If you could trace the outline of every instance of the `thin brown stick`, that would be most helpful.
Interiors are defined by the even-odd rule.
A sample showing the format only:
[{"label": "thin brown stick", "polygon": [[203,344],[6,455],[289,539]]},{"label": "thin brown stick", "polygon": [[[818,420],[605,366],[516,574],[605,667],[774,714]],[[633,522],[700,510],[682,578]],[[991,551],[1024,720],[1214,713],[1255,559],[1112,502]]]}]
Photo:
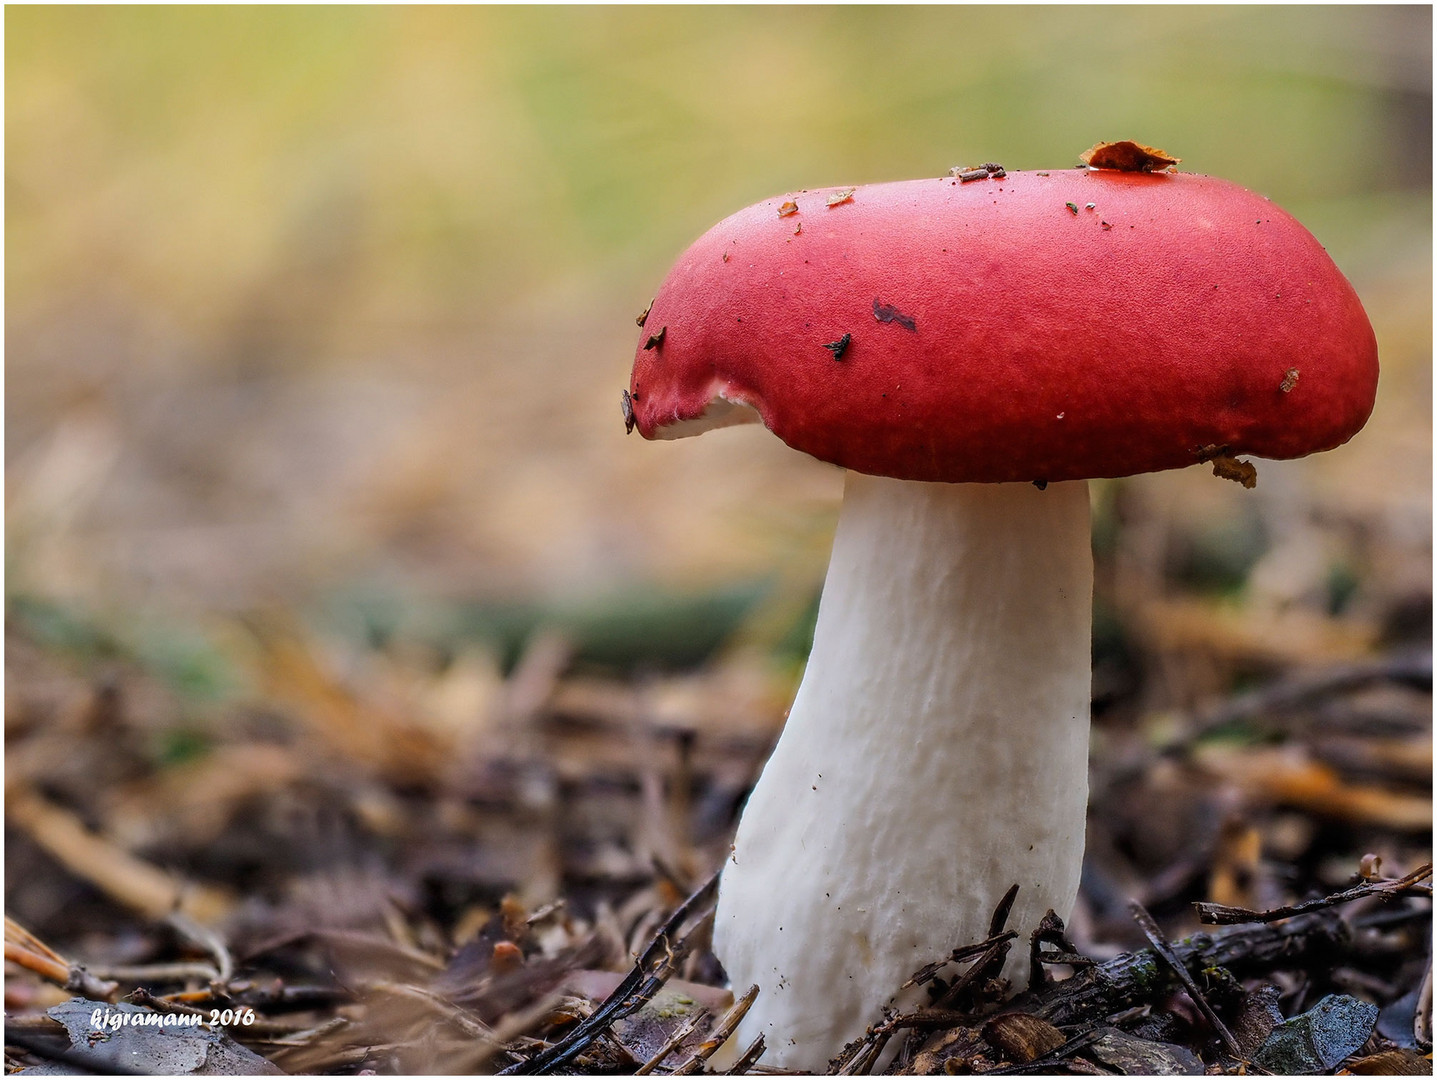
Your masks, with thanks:
[{"label": "thin brown stick", "polygon": [[134,965],[99,965],[93,968],[91,973],[97,977],[135,984],[147,983],[154,984],[184,983],[198,980],[208,984],[218,980],[220,974],[212,965],[202,962],[189,961],[181,962]]},{"label": "thin brown stick", "polygon": [[730,1074],[742,1075],[748,1073],[756,1064],[766,1048],[764,1035],[760,1034],[726,1072]]},{"label": "thin brown stick", "polygon": [[674,1070],[674,1075],[690,1075],[702,1071],[705,1063],[730,1037],[757,998],[759,991],[758,985],[752,985],[729,1009],[691,1057]]},{"label": "thin brown stick", "polygon": [[118,845],[90,831],[74,813],[54,804],[30,788],[18,787],[7,793],[6,806],[8,820],[77,877],[94,885],[117,902],[157,921],[177,910],[183,910],[201,923],[215,922],[233,906],[233,899],[224,891],[204,886],[187,886],[164,871],[124,850]]},{"label": "thin brown stick", "polygon": [[1323,897],[1262,911],[1214,903],[1200,902],[1194,904],[1201,922],[1222,925],[1256,922],[1271,922],[1347,903],[1370,896],[1393,897],[1409,893],[1431,896],[1431,883],[1423,889],[1421,882],[1432,877],[1433,864],[1427,863],[1402,878],[1365,881],[1349,889]]},{"label": "thin brown stick", "polygon": [[901,988],[905,989],[931,981],[938,972],[949,963],[960,962],[981,955],[1000,943],[1014,940],[1018,936],[1016,931],[1004,931],[980,942],[954,949],[947,957],[926,965],[918,970]]},{"label": "thin brown stick", "polygon": [[635,1075],[646,1075],[652,1072],[667,1056],[675,1051],[696,1029],[699,1023],[709,1015],[704,1009],[696,1013],[666,1041],[664,1045],[646,1061],[635,1070]]},{"label": "thin brown stick", "polygon": [[95,1000],[111,1001],[118,987],[116,983],[98,977],[82,966],[66,959],[7,915],[5,919],[4,946],[4,958],[73,993],[78,993]]},{"label": "thin brown stick", "polygon": [[690,937],[713,916],[711,910],[682,938],[676,937],[682,925],[700,908],[709,904],[717,890],[718,876],[716,871],[705,884],[679,906],[660,929],[629,973],[599,1007],[564,1038],[530,1059],[505,1069],[502,1074],[545,1074],[561,1068],[573,1061],[594,1039],[614,1022],[634,1012],[651,999],[673,973],[687,951]]},{"label": "thin brown stick", "polygon": [[234,963],[230,951],[220,934],[180,911],[169,914],[168,922],[186,939],[204,949],[214,958],[217,971],[216,980],[223,985],[227,985],[233,975]]},{"label": "thin brown stick", "polygon": [[1158,955],[1175,973],[1189,996],[1235,1056],[1242,1057],[1242,1050],[1234,1036],[1204,997],[1191,975],[1154,919],[1138,901],[1134,900],[1128,905],[1131,915]]}]

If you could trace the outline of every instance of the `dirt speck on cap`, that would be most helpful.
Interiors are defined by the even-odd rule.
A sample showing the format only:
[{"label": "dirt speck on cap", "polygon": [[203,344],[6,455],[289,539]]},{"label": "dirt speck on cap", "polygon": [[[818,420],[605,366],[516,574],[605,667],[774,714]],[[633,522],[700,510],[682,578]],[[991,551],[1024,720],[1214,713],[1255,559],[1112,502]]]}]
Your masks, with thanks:
[{"label": "dirt speck on cap", "polygon": [[886,323],[897,323],[904,328],[910,331],[916,331],[916,321],[912,316],[906,315],[899,311],[896,306],[882,303],[876,296],[873,302],[873,314],[878,321]]}]

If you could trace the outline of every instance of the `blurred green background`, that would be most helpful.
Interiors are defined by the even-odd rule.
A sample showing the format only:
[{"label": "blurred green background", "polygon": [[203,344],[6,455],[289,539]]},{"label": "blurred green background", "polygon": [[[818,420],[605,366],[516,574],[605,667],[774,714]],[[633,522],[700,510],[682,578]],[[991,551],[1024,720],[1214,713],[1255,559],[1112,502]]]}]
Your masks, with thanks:
[{"label": "blurred green background", "polygon": [[[13,8],[6,9],[6,439],[8,596],[32,612],[76,612],[116,627],[274,606],[339,605],[379,626],[397,610],[462,601],[580,606],[644,592],[707,593],[767,579],[796,580],[805,595],[821,578],[841,477],[748,428],[658,446],[624,438],[619,405],[637,333],[633,321],[682,247],[724,214],[782,190],[943,174],[955,164],[995,159],[1010,168],[1065,167],[1096,140],[1134,138],[1182,156],[1181,169],[1223,175],[1264,193],[1303,219],[1354,282],[1378,330],[1384,376],[1374,421],[1346,448],[1307,462],[1265,464],[1253,495],[1197,470],[1128,486],[1154,515],[1185,517],[1207,536],[1240,536],[1262,506],[1264,545],[1280,546],[1285,520],[1335,514],[1383,536],[1388,590],[1431,589],[1431,7],[887,7]],[[1309,573],[1327,580],[1343,562],[1328,551]],[[1263,553],[1238,551],[1244,571]]]}]

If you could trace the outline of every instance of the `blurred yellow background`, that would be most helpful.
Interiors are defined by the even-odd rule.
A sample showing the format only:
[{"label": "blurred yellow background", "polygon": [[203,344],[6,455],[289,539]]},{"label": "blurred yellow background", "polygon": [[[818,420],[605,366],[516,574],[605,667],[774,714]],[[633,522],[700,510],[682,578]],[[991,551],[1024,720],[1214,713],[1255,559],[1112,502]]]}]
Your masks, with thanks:
[{"label": "blurred yellow background", "polygon": [[1378,330],[1384,377],[1374,420],[1348,447],[1309,462],[1263,464],[1256,494],[1196,470],[1136,485],[1158,512],[1224,520],[1257,499],[1360,518],[1412,556],[1386,573],[1426,578],[1431,532],[1431,9],[1427,7],[887,7],[11,8],[6,11],[6,453],[8,592],[117,614],[151,608],[193,613],[306,603],[343,589],[430,598],[596,597],[654,584],[683,591],[785,573],[820,581],[842,477],[748,428],[655,446],[624,436],[619,404],[637,334],[633,321],[682,247],[726,213],[786,189],[941,175],[955,164],[995,159],[1010,168],[1065,167],[1096,140],[1133,138],[1181,155],[1182,169],[1226,176],[1267,195],[1306,222],[1353,281]]}]

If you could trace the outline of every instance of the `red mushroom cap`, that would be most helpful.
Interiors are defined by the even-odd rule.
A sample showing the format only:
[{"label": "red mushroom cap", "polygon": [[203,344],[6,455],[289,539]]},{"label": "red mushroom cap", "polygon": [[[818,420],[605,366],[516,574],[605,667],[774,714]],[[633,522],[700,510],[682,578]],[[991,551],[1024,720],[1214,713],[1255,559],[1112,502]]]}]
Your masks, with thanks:
[{"label": "red mushroom cap", "polygon": [[1375,336],[1355,292],[1316,240],[1295,219],[1244,188],[1203,175],[1071,170],[1015,173],[966,184],[947,178],[801,192],[754,205],[720,222],[678,259],[644,319],[626,406],[644,438],[670,438],[756,417],[796,450],[862,472],[913,480],[995,482],[1111,477],[1188,465],[1220,454],[1291,458],[1341,445],[1361,428],[1373,406],[1378,372]]}]

